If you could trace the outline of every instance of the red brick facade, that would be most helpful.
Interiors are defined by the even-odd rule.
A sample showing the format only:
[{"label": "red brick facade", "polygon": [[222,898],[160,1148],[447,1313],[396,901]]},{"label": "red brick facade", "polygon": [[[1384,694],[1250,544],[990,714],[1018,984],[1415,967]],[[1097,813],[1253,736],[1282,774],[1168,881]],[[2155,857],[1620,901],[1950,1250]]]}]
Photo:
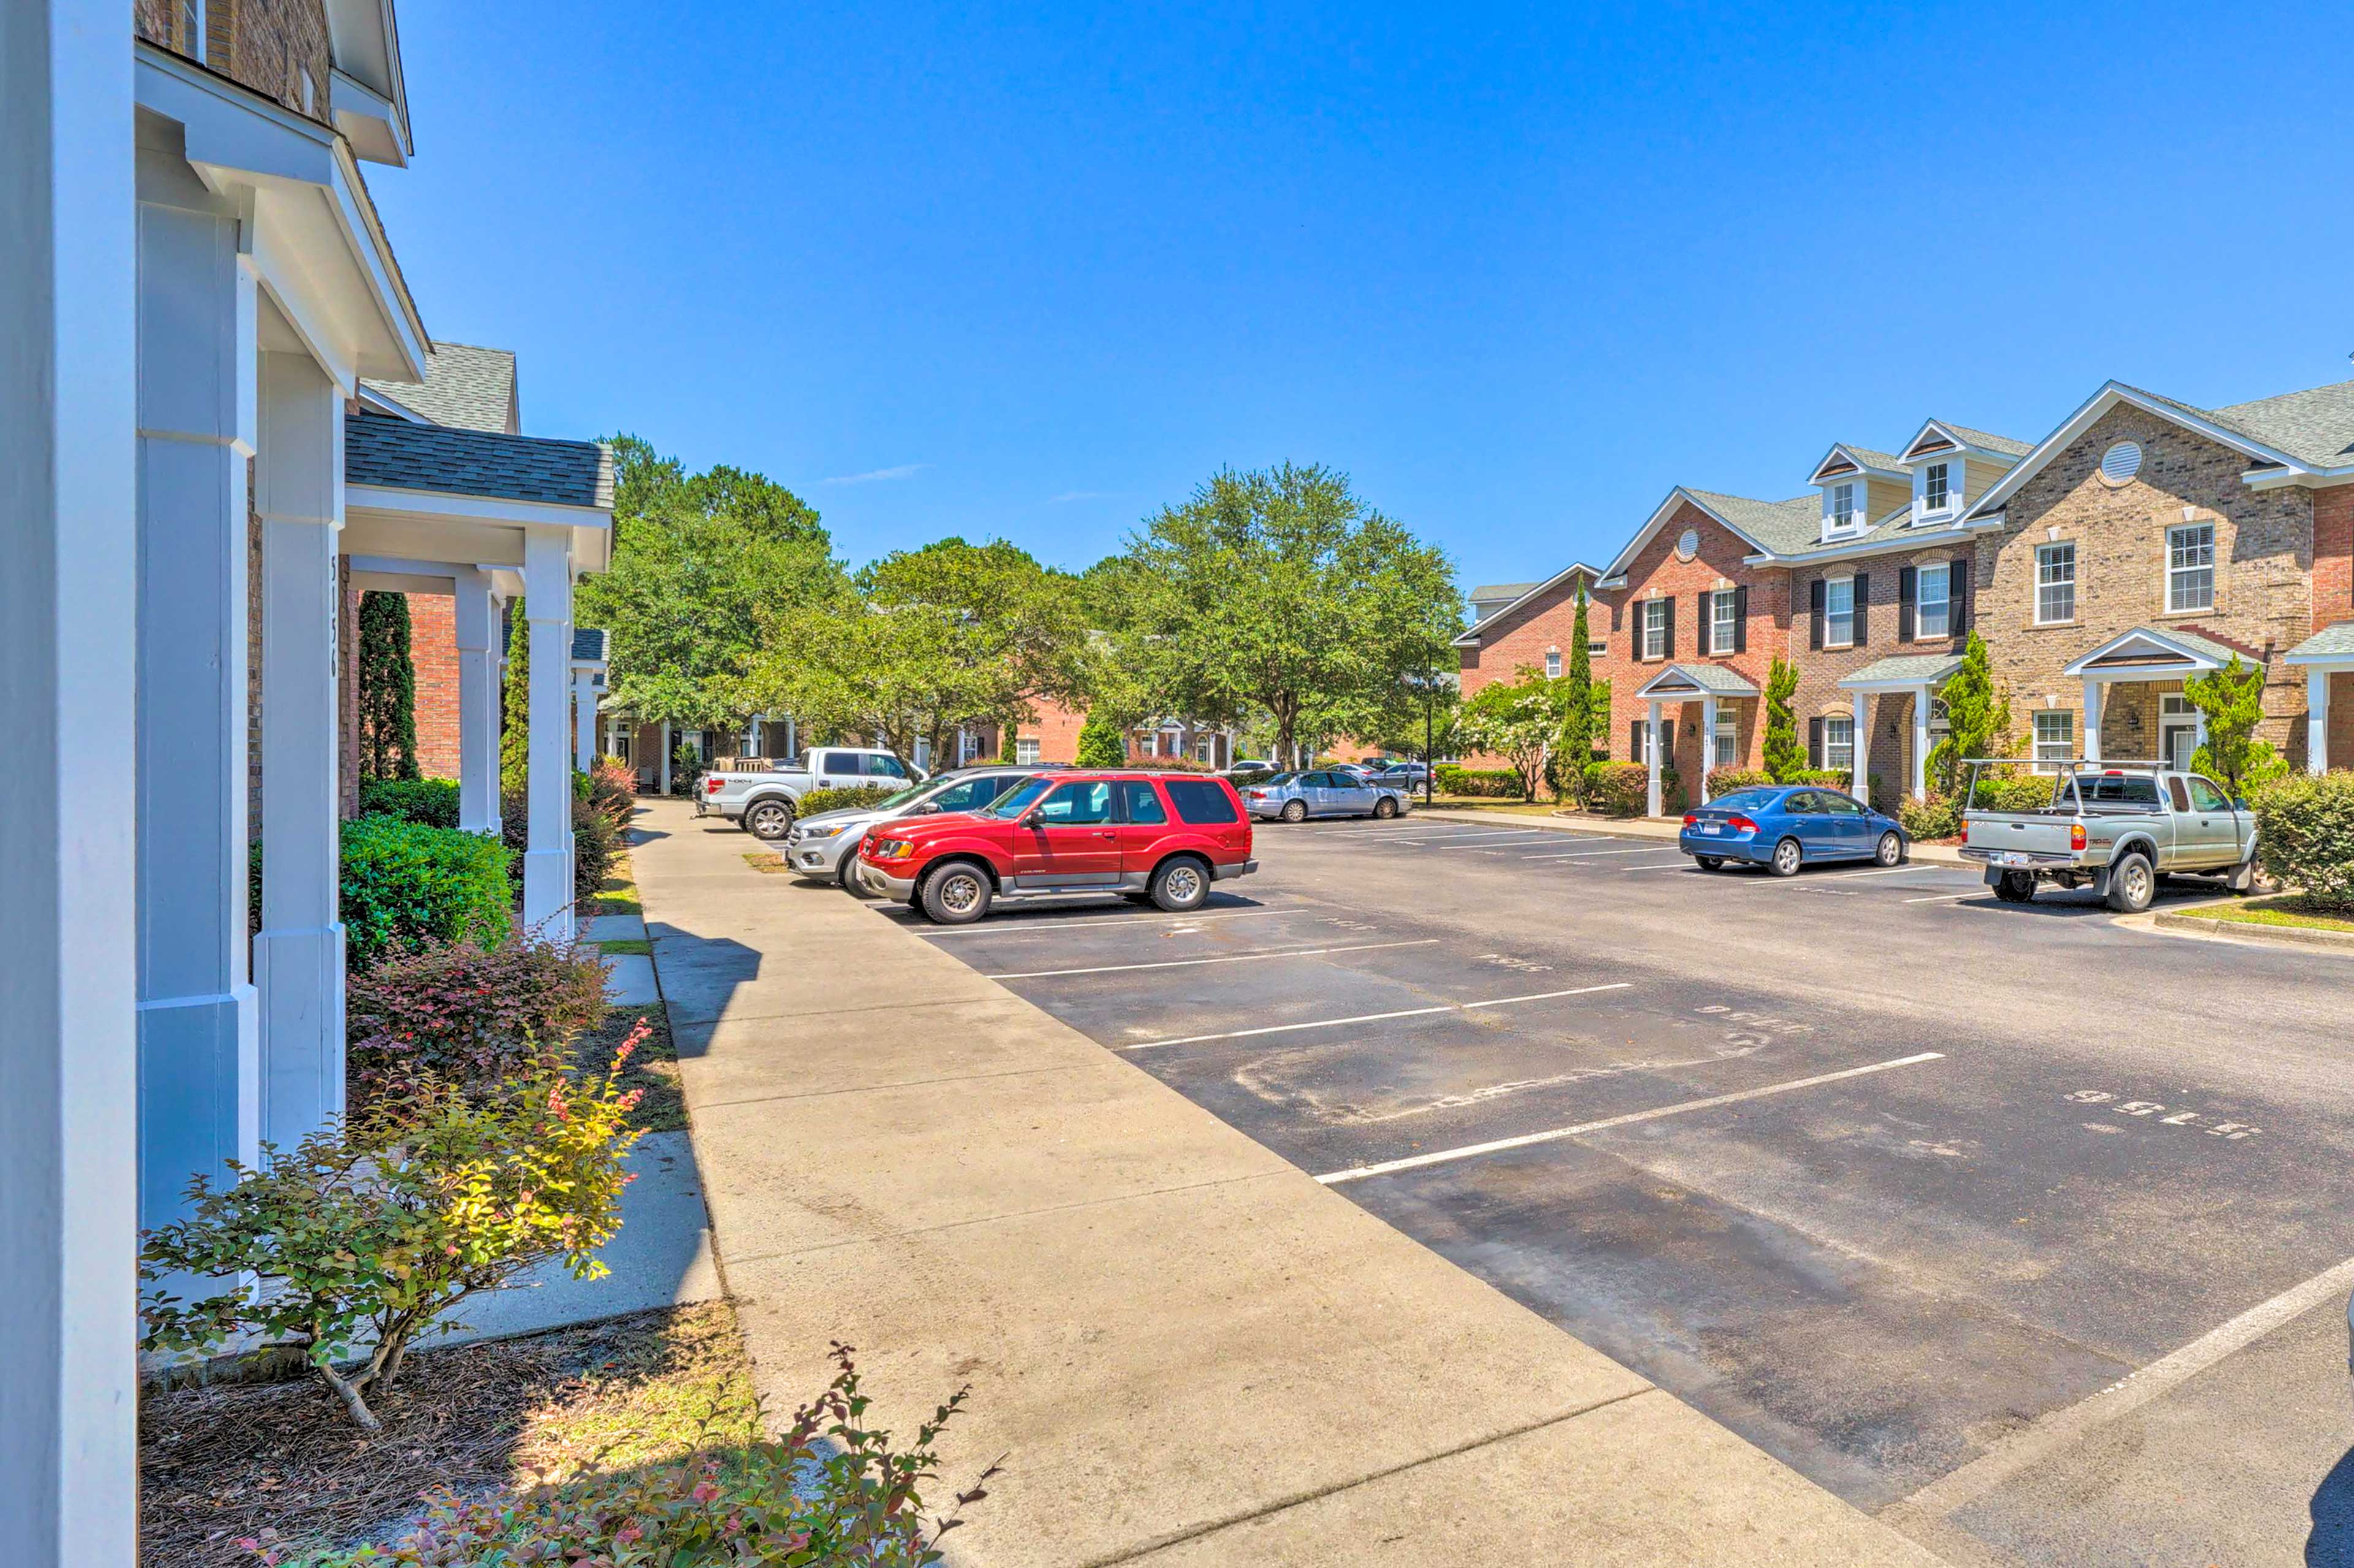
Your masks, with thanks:
[{"label": "red brick facade", "polygon": [[420,769],[427,778],[457,779],[461,770],[459,663],[454,634],[454,597],[427,594],[408,594],[411,658],[415,672],[415,717]]}]

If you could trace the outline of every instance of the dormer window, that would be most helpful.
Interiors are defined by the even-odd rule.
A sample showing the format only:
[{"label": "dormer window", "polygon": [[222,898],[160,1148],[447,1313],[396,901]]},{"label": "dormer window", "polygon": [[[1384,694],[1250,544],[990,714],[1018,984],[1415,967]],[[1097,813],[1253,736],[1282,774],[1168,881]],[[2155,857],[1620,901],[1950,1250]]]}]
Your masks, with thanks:
[{"label": "dormer window", "polygon": [[1937,462],[1927,465],[1924,471],[1923,494],[1925,513],[1935,514],[1946,510],[1950,503],[1949,462]]},{"label": "dormer window", "polygon": [[1839,532],[1858,526],[1861,523],[1856,498],[1857,485],[1852,482],[1836,483],[1829,488],[1826,526],[1827,532]]}]

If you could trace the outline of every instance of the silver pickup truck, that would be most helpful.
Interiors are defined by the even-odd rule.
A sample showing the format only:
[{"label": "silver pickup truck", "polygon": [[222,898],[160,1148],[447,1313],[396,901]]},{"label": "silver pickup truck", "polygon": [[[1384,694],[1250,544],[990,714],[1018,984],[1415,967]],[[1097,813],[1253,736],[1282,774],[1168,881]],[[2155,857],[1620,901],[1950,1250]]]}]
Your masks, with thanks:
[{"label": "silver pickup truck", "polygon": [[2247,806],[2202,776],[2177,771],[2161,762],[2084,760],[2037,765],[2052,770],[2048,803],[2031,810],[1981,810],[1976,802],[1996,769],[2021,766],[2013,759],[1972,760],[1971,791],[1963,819],[1962,857],[1986,867],[1986,881],[2004,902],[2028,902],[2041,884],[2095,890],[2114,910],[2135,914],[2150,906],[2161,876],[2183,874],[2221,877],[2232,892],[2248,892],[2255,874],[2255,821]]},{"label": "silver pickup truck", "polygon": [[800,800],[812,789],[879,786],[895,791],[927,777],[923,770],[904,765],[890,752],[876,748],[827,746],[811,747],[804,757],[766,763],[761,766],[716,769],[705,775],[695,799],[696,816],[716,815],[733,821],[764,841],[784,840],[798,815]]}]

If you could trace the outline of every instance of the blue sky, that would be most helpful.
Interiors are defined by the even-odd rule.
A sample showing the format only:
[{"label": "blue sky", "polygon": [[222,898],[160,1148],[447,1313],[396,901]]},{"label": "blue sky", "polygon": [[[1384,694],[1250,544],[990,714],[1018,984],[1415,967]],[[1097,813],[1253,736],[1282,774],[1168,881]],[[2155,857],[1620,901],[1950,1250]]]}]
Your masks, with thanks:
[{"label": "blue sky", "polygon": [[1791,496],[1833,440],[1893,446],[1931,415],[2035,440],[2110,376],[2211,405],[2354,376],[2354,176],[2345,72],[2354,7],[2072,6],[2015,19],[1976,6],[1147,6],[645,5],[404,0],[400,19],[418,155],[371,180],[430,331],[520,352],[526,429],[557,436],[631,429],[698,467],[723,461],[769,472],[815,503],[852,560],[953,533],[1009,537],[1053,564],[1084,567],[1218,467],[1320,461],[1348,471],[1366,499],[1448,548],[1469,583],[1533,577],[1611,554],[1673,484]]}]

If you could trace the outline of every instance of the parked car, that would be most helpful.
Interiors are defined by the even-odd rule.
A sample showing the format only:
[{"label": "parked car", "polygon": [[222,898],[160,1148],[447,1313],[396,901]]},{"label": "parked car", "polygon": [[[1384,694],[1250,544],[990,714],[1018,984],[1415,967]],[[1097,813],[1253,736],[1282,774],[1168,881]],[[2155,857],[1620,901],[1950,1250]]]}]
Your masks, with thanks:
[{"label": "parked car", "polygon": [[1713,871],[1729,862],[1763,865],[1775,875],[1792,876],[1805,864],[1863,859],[1893,867],[1908,858],[1908,840],[1900,822],[1835,789],[1808,785],[1755,787],[1732,792],[1683,814],[1677,844],[1703,870]]},{"label": "parked car", "polygon": [[761,840],[774,842],[786,838],[798,813],[800,798],[816,789],[903,786],[928,777],[922,769],[910,768],[886,750],[849,747],[812,747],[804,758],[789,759],[754,769],[707,773],[695,798],[696,816],[716,815],[737,821]]},{"label": "parked car", "polygon": [[916,817],[970,811],[991,804],[1012,789],[1042,772],[1062,770],[1063,765],[1003,765],[969,768],[943,773],[868,807],[832,810],[794,821],[785,841],[784,857],[790,871],[803,879],[837,882],[845,891],[862,891],[853,874],[856,846],[875,824]]},{"label": "parked car", "polygon": [[1982,777],[1993,763],[1974,763],[1970,793],[1965,807],[1963,858],[1985,865],[1987,882],[2003,902],[2028,903],[2045,882],[2067,888],[2091,887],[2118,912],[2136,913],[2150,906],[2160,876],[2184,874],[2222,877],[2231,891],[2245,893],[2253,885],[2257,825],[2248,806],[2203,776],[2175,770],[2159,762],[2073,761],[2058,764],[2049,805],[2028,810],[1986,810],[1976,806]]},{"label": "parked car", "polygon": [[1239,774],[1269,774],[1281,770],[1273,759],[1238,759],[1224,771],[1228,776]]},{"label": "parked car", "polygon": [[1417,761],[1397,761],[1382,768],[1372,776],[1375,782],[1385,785],[1393,785],[1410,789],[1421,789],[1429,778],[1430,771],[1426,764]]},{"label": "parked car", "polygon": [[1131,770],[1105,770],[1035,776],[987,807],[969,813],[897,821],[866,834],[858,851],[858,875],[870,892],[913,906],[936,922],[955,925],[980,919],[999,900],[1080,894],[1121,895],[1176,914],[1201,906],[1214,882],[1255,872],[1251,825],[1232,786],[1220,778]]},{"label": "parked car", "polygon": [[1411,795],[1402,787],[1373,783],[1347,768],[1332,768],[1278,774],[1247,786],[1240,792],[1251,817],[1297,822],[1312,816],[1369,815],[1387,821],[1412,809]]}]

